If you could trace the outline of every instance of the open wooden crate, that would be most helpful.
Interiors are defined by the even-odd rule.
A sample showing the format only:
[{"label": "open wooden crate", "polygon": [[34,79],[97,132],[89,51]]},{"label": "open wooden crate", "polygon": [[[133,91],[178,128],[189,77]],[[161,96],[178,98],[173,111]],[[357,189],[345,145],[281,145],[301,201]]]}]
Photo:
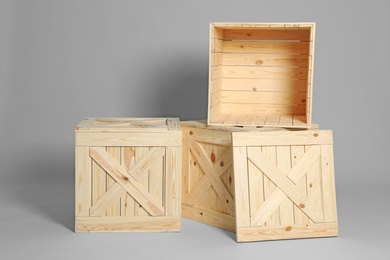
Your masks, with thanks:
[{"label": "open wooden crate", "polygon": [[207,126],[203,121],[182,122],[183,137],[182,216],[191,219],[235,232],[237,242],[284,239],[338,236],[338,232],[332,140],[332,130],[319,130],[317,125],[313,125],[311,129],[305,130],[300,129],[290,130],[282,128],[261,128],[253,130],[237,127],[227,127]]},{"label": "open wooden crate", "polygon": [[297,128],[310,128],[311,122],[311,112],[315,25],[314,23],[211,23],[210,28],[209,93],[208,125],[227,125],[248,126],[252,125]]}]

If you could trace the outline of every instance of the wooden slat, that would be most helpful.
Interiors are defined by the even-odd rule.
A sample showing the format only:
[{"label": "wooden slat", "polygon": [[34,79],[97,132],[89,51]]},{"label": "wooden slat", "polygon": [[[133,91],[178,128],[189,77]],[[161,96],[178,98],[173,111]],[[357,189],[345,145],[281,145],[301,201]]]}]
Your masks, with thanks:
[{"label": "wooden slat", "polygon": [[126,194],[125,190],[117,183],[116,183],[110,188],[109,188],[107,192],[91,207],[90,211],[90,215],[93,216],[102,216],[105,212],[110,210],[114,205],[118,203],[122,196]]},{"label": "wooden slat", "polygon": [[210,39],[211,43],[211,53],[219,53],[223,52],[223,40],[217,39]]},{"label": "wooden slat", "polygon": [[293,124],[293,116],[291,115],[282,115],[280,116],[279,125],[288,126],[292,126]]},{"label": "wooden slat", "polygon": [[253,125],[263,125],[265,122],[267,118],[267,115],[265,114],[256,114],[254,118],[253,119],[250,124]]},{"label": "wooden slat", "polygon": [[[258,208],[262,206],[264,202],[264,193],[263,174],[252,162],[248,161],[248,172],[249,198],[250,208],[251,222],[251,226],[254,226],[253,219],[252,217]],[[257,224],[260,226],[264,225],[265,220],[264,222]]]},{"label": "wooden slat", "polygon": [[223,122],[223,123],[228,124],[237,124],[238,121],[242,114],[243,113],[237,113],[233,114],[233,113],[229,115]]},{"label": "wooden slat", "polygon": [[[277,161],[276,147],[272,146],[266,146],[264,147],[259,147],[247,149],[248,151],[248,159],[251,160],[250,155],[251,150],[256,149],[258,152],[263,154],[264,156],[271,164],[276,165]],[[266,172],[262,172],[264,173],[263,177],[263,181],[264,197],[265,203],[262,205],[266,206],[270,195],[274,192],[277,187],[274,183],[268,176]],[[265,226],[275,226],[280,225],[280,212],[279,208],[280,202],[279,204],[275,204],[275,208],[268,214],[268,218],[258,222],[265,222]],[[255,223],[256,219],[255,216],[252,216],[252,223]],[[255,164],[261,171],[262,169]],[[264,207],[259,207],[262,209]]]},{"label": "wooden slat", "polygon": [[210,80],[215,80],[222,77],[222,66],[220,65],[216,66],[211,67],[211,73]]},{"label": "wooden slat", "polygon": [[264,157],[262,153],[257,150],[253,148],[248,148],[248,157],[275,185],[281,190],[312,219],[315,223],[319,222],[323,222],[323,214],[322,210],[317,208],[317,205],[314,204],[310,198],[300,192],[295,186],[292,181],[281,173],[279,169],[278,169]]},{"label": "wooden slat", "polygon": [[183,127],[183,138],[185,138],[191,140],[195,140],[201,142],[215,144],[223,145],[228,146],[226,145],[231,145],[231,134],[227,132],[208,130],[209,129],[191,128]]},{"label": "wooden slat", "polygon": [[[307,183],[307,194],[317,207],[323,209],[323,205],[322,200],[323,202],[322,193],[322,182],[321,165],[320,160],[316,160],[308,170],[307,173],[307,179],[306,177]],[[320,146],[305,146],[305,150],[307,154],[307,150],[316,147],[318,151],[317,153],[319,157],[320,155]],[[312,223],[312,220],[309,220],[310,223]]]},{"label": "wooden slat", "polygon": [[266,91],[283,92],[300,92],[304,93],[307,92],[307,81],[305,80],[276,79],[275,78],[265,79],[230,79],[226,78],[222,80],[223,90],[227,90],[246,91],[255,92],[257,91],[262,92]]},{"label": "wooden slat", "polygon": [[265,42],[235,41],[223,41],[223,52],[226,53],[294,53],[309,54],[309,42]]},{"label": "wooden slat", "polygon": [[210,94],[209,105],[210,108],[212,108],[216,106],[221,103],[222,99],[222,92],[221,90]]},{"label": "wooden slat", "polygon": [[307,69],[298,67],[270,67],[248,66],[223,66],[223,69],[217,70],[221,66],[216,66],[213,73],[212,78],[213,80],[220,77],[226,78],[241,79],[287,79],[292,80],[307,79],[308,74]]},{"label": "wooden slat", "polygon": [[223,54],[221,53],[211,53],[210,60],[210,66],[213,66],[222,65]]},{"label": "wooden slat", "polygon": [[91,186],[91,163],[92,165],[91,159],[89,155],[89,147],[75,147],[75,166],[76,164],[75,173],[75,189],[76,193],[75,198],[75,212],[76,216],[89,216],[89,210],[91,206],[91,195],[92,191]]},{"label": "wooden slat", "polygon": [[[92,205],[93,205],[105,194],[106,190],[106,173],[96,162],[92,160]],[[106,214],[104,211],[101,216],[105,216]]]},{"label": "wooden slat", "polygon": [[221,213],[216,211],[187,204],[182,204],[182,217],[190,219],[206,224],[218,227],[227,230],[234,232],[235,230],[235,218],[229,214]]},{"label": "wooden slat", "polygon": [[[295,66],[304,67],[308,67],[308,55],[288,54],[278,54],[274,53],[268,54],[256,54],[234,53],[224,53],[222,57],[223,59],[221,64],[225,65],[233,65],[238,66],[236,65],[251,66],[281,66],[286,67]],[[221,63],[219,63],[214,65],[217,65]]]},{"label": "wooden slat", "polygon": [[[311,160],[301,160],[303,156],[307,156],[307,152],[306,154],[303,145],[299,146],[291,146],[291,163],[294,171],[295,167],[297,167],[297,173],[301,173],[303,175],[299,179],[297,175],[295,180],[290,178],[295,184],[296,182],[296,188],[302,192],[303,194],[307,194],[306,179],[306,169],[305,169],[296,165],[299,164],[304,164],[301,162],[306,162]],[[295,224],[308,224],[309,220],[306,214],[300,210],[299,206],[295,205],[294,206],[294,220]]]},{"label": "wooden slat", "polygon": [[265,125],[267,126],[268,125],[272,126],[279,125],[280,117],[280,115],[268,115],[264,124]]},{"label": "wooden slat", "polygon": [[338,236],[338,223],[319,223],[321,224],[301,225],[296,225],[276,227],[257,227],[237,228],[237,242],[261,241],[264,240],[290,239],[301,238],[329,237]]},{"label": "wooden slat", "polygon": [[[192,190],[190,184],[190,178],[191,170],[190,172],[191,167],[189,142],[187,138],[183,138],[182,143],[182,149],[183,153],[182,156],[182,202],[188,202],[189,195]],[[186,128],[183,128],[183,131],[186,131]]]},{"label": "wooden slat", "polygon": [[90,156],[108,173],[117,182],[139,203],[152,215],[159,216],[163,215],[163,208],[159,206],[157,202],[140,185],[125,171],[123,167],[118,164],[104,149],[98,147],[90,148]]},{"label": "wooden slat", "polygon": [[[162,154],[161,156],[150,160],[153,160],[153,163],[149,170],[149,191],[150,195],[156,199],[160,204],[159,205],[163,206],[163,199],[164,187],[163,183],[164,179],[164,157],[165,149],[160,147],[157,147],[162,149]],[[154,148],[152,146],[151,150]]]},{"label": "wooden slat", "polygon": [[[141,176],[137,179],[134,178],[137,182],[143,189],[145,192],[149,192],[149,169],[145,169],[144,172],[142,172]],[[135,150],[135,164],[136,166],[149,151],[149,147],[136,147]],[[142,207],[141,203],[140,203],[136,201],[134,210],[135,212],[135,216],[149,216],[149,214],[147,210]],[[133,178],[133,177],[129,172],[128,174]]]},{"label": "wooden slat", "polygon": [[294,115],[301,114],[305,113],[305,105],[286,105],[264,104],[249,104],[227,103],[223,103],[221,109],[222,107],[222,114],[238,113],[242,114],[243,113],[266,114],[266,115],[270,114],[287,115]]},{"label": "wooden slat", "polygon": [[222,91],[222,102],[225,103],[227,102],[232,103],[240,103],[245,104],[249,103],[254,104],[258,103],[265,104],[292,105],[303,104],[307,103],[306,102],[306,93],[290,92],[291,93],[281,92],[258,92],[236,91]]},{"label": "wooden slat", "polygon": [[214,93],[222,89],[222,79],[220,78],[221,79],[217,79],[210,82],[210,94]]},{"label": "wooden slat", "polygon": [[287,131],[265,132],[258,132],[244,133],[236,132],[232,133],[234,146],[253,146],[276,145],[304,145],[327,144],[332,144],[333,140],[331,130],[307,130],[305,131]]},{"label": "wooden slat", "polygon": [[[135,163],[135,152],[133,147],[121,147],[121,164],[127,172]],[[130,194],[126,193],[126,195],[124,199],[124,206],[122,202],[122,204],[124,207],[123,211],[121,208],[122,213],[123,212],[122,216],[134,216],[135,214],[134,209],[135,211],[135,201],[131,196]]]},{"label": "wooden slat", "polygon": [[237,227],[249,227],[251,222],[250,219],[249,191],[248,189],[249,185],[247,163],[247,152],[245,147],[233,147],[233,163],[234,169],[235,175],[234,173],[235,193],[235,202],[236,224]]},{"label": "wooden slat", "polygon": [[165,215],[170,216],[176,216],[180,217],[181,213],[181,169],[182,151],[182,147],[166,147],[165,164]]},{"label": "wooden slat", "polygon": [[[286,176],[288,175],[292,167],[291,164],[291,153],[290,146],[278,146],[276,147],[277,159],[277,166],[284,174]],[[293,225],[294,223],[294,206],[293,202],[288,199],[285,199],[280,205],[280,224],[283,225]]]},{"label": "wooden slat", "polygon": [[[148,173],[148,169],[149,170],[153,167],[155,162],[161,157],[163,156],[165,152],[165,148],[163,147],[151,147],[150,150],[145,151],[145,154],[141,155],[142,154],[138,154],[137,162],[134,165],[128,172],[131,175],[137,180],[144,174]],[[137,148],[138,151],[141,148]]]},{"label": "wooden slat", "polygon": [[238,122],[242,123],[243,124],[250,125],[255,116],[254,114],[241,114],[243,115],[239,118]]},{"label": "wooden slat", "polygon": [[[117,199],[108,210],[107,213],[106,211],[107,216],[120,216],[120,207],[121,205],[120,196],[118,196]],[[120,151],[120,147],[107,147],[107,153],[110,154],[113,159],[119,164],[120,164],[120,157],[121,159]],[[108,192],[116,183],[116,181],[108,174],[106,174],[106,192]]]},{"label": "wooden slat", "polygon": [[335,188],[335,184],[333,154],[333,147],[330,145],[321,145],[321,162],[322,180],[323,194],[324,216],[326,222],[336,222],[337,220],[336,194]]},{"label": "wooden slat", "polygon": [[231,39],[254,40],[301,40],[306,41],[310,40],[310,30],[303,31],[283,30],[255,30],[251,29],[245,30],[229,29],[231,30],[225,30],[224,35],[224,39]]},{"label": "wooden slat", "polygon": [[179,232],[181,229],[181,221],[180,217],[167,217],[164,216],[160,217],[94,217],[76,217],[76,232],[119,232],[123,231],[128,232]]},{"label": "wooden slat", "polygon": [[176,131],[169,131],[164,133],[134,133],[130,134],[126,133],[76,133],[76,143],[80,146],[181,146],[181,136],[180,132]]}]

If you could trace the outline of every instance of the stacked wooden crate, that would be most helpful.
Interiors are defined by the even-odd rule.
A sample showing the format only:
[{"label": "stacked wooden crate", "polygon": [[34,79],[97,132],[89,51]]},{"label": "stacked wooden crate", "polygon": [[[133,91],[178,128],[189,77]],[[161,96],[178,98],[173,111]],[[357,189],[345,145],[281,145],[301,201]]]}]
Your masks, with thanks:
[{"label": "stacked wooden crate", "polygon": [[183,191],[182,216],[236,232],[238,242],[281,239],[337,236],[338,232],[336,205],[332,140],[332,130],[319,130],[317,125],[311,125],[312,105],[312,89],[315,25],[311,23],[273,23],[269,24],[239,23],[212,23],[210,29],[209,105],[207,123],[197,121],[183,122]]}]

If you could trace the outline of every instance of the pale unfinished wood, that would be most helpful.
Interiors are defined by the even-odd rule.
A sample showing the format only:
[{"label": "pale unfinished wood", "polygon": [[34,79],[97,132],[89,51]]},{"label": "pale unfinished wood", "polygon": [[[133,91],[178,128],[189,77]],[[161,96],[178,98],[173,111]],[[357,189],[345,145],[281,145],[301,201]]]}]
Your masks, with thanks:
[{"label": "pale unfinished wood", "polygon": [[[86,220],[97,220],[92,227],[87,223],[81,227],[81,222],[76,218],[76,232],[101,231],[180,231],[180,219],[181,167],[181,126],[178,118],[86,118],[76,128],[76,216],[84,216]],[[172,223],[173,228],[165,227],[165,221],[169,227]],[[173,137],[175,142],[169,142]],[[145,219],[145,224],[140,223]]]},{"label": "pale unfinished wood", "polygon": [[118,232],[124,231],[125,232],[178,232],[181,230],[181,221],[179,217],[164,216],[162,217],[134,217],[130,218],[120,217],[76,217],[76,232],[111,232],[113,231]]},{"label": "pale unfinished wood", "polygon": [[271,227],[255,227],[237,228],[237,242],[245,242],[256,241],[271,240],[288,239],[305,238],[328,237],[338,236],[338,223],[319,223],[321,224],[301,225],[287,226],[277,227],[279,228]]},{"label": "pale unfinished wood", "polygon": [[[188,152],[184,152],[183,156],[189,156],[187,170],[183,170],[183,183],[187,188],[186,194],[183,198],[183,216],[197,221],[237,232],[237,242],[281,239],[334,236],[338,233],[335,197],[332,145],[332,132],[328,130],[321,130],[315,129],[309,130],[261,128],[253,127],[249,130],[241,127],[225,127],[207,126],[204,121],[183,122],[183,141],[188,141]],[[222,200],[227,193],[232,194],[234,212],[230,212]],[[218,139],[212,138],[219,133],[226,135],[226,139],[221,140],[222,144],[218,144]],[[197,140],[195,132],[202,130],[201,141]],[[245,141],[236,142],[236,136],[241,137],[245,136]],[[321,138],[320,142],[313,142],[312,138]],[[232,217],[235,222],[232,230],[231,223]],[[230,136],[231,143],[225,141]],[[185,135],[184,131],[193,133]],[[208,180],[212,174],[213,181]],[[230,159],[234,163],[227,163]]]},{"label": "pale unfinished wood", "polygon": [[[209,96],[208,119],[208,124],[213,125],[243,126],[258,125],[265,125],[273,127],[310,128],[311,120],[314,55],[314,23],[211,23],[210,28]],[[255,118],[260,115],[264,115],[268,117],[275,115],[286,115],[292,118],[292,123],[288,120],[270,121],[249,121],[247,117]],[[269,92],[280,92],[280,95],[273,96]],[[241,119],[243,113],[248,116]]]},{"label": "pale unfinished wood", "polygon": [[76,216],[89,216],[89,208],[91,205],[91,195],[90,197],[91,191],[91,160],[89,156],[89,149],[84,147],[76,147],[75,152],[76,159],[75,178],[75,188],[76,192],[75,201],[75,210]]}]

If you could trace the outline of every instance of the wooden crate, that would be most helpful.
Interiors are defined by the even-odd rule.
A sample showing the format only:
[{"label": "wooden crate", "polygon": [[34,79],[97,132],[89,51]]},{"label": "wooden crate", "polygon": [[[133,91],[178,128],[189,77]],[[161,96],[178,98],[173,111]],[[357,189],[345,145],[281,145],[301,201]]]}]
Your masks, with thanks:
[{"label": "wooden crate", "polygon": [[190,219],[236,232],[237,242],[283,239],[338,236],[332,142],[332,131],[316,129],[317,125],[308,130],[288,130],[280,128],[265,128],[248,130],[244,128],[206,126],[205,122],[182,122],[183,138],[183,173],[182,216]]},{"label": "wooden crate", "polygon": [[76,159],[75,180],[76,184],[75,211],[75,232],[132,231],[181,231],[181,172],[182,138],[179,119],[173,118],[88,118],[81,121],[75,129]]},{"label": "wooden crate", "polygon": [[252,125],[297,128],[310,128],[312,111],[312,94],[314,51],[315,23],[211,23],[210,28],[209,94],[208,113],[208,125],[227,125],[248,126]]}]

